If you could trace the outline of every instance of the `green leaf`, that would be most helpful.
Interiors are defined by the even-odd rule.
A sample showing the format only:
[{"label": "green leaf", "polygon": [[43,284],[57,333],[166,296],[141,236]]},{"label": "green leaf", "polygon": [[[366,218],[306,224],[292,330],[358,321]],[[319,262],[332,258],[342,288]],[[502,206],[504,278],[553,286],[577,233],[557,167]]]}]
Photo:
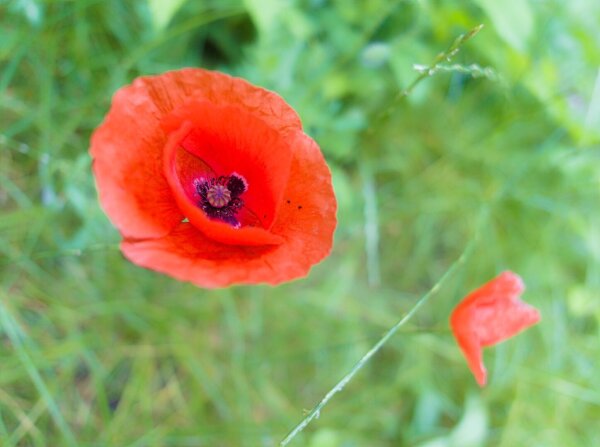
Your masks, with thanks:
[{"label": "green leaf", "polygon": [[338,433],[334,430],[325,428],[317,431],[311,438],[309,445],[311,447],[338,447],[341,445],[342,441]]},{"label": "green leaf", "polygon": [[156,31],[160,31],[166,27],[174,16],[187,0],[148,0],[148,4],[152,17],[153,25]]},{"label": "green leaf", "polygon": [[477,0],[478,4],[482,7],[491,20],[500,37],[517,50],[521,51],[525,51],[529,39],[534,29],[534,21],[532,12],[529,4],[527,0],[506,0],[502,1],[492,0]]},{"label": "green leaf", "polygon": [[259,30],[262,33],[268,32],[280,16],[282,11],[286,6],[286,2],[282,2],[278,0],[244,0],[244,4],[249,14]]}]

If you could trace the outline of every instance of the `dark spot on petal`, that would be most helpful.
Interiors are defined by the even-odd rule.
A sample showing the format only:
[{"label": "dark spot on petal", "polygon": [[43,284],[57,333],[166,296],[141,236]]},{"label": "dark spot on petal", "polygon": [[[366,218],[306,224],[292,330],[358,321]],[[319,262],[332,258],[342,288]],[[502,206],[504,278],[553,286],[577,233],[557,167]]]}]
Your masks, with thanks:
[{"label": "dark spot on petal", "polygon": [[298,210],[302,209],[302,206],[300,205],[298,205],[297,209],[298,207]]}]

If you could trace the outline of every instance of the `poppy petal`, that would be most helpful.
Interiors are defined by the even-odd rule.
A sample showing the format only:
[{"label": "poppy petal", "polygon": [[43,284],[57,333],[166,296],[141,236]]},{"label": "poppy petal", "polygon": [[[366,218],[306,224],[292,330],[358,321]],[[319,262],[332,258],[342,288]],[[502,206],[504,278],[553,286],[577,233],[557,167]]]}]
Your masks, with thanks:
[{"label": "poppy petal", "polygon": [[114,96],[111,108],[104,121],[93,134],[90,148],[100,201],[106,213],[125,237],[141,239],[166,236],[184,217],[172,195],[164,174],[162,155],[166,140],[166,136],[160,124],[166,114],[192,100],[207,101],[220,106],[233,105],[258,117],[270,127],[280,132],[301,130],[301,122],[295,111],[277,94],[252,85],[242,79],[216,72],[189,68],[165,73],[161,75],[137,78],[132,84],[121,89]]},{"label": "poppy petal", "polygon": [[166,114],[180,106],[191,101],[207,101],[216,105],[235,105],[251,113],[278,131],[301,130],[302,126],[299,116],[278,94],[251,84],[242,78],[233,77],[223,73],[195,68],[187,68],[179,70],[171,71],[156,76],[140,77],[132,85],[141,84],[162,115]]},{"label": "poppy petal", "polygon": [[101,204],[115,226],[127,237],[159,237],[167,234],[182,220],[183,216],[173,199],[171,191],[162,173],[162,150],[165,138],[152,111],[155,107],[146,93],[139,88],[128,87],[117,92],[114,97],[111,109],[105,120],[92,136],[90,152],[93,159],[93,167]]},{"label": "poppy petal", "polygon": [[283,195],[283,200],[275,222],[272,227],[272,233],[280,234],[290,242],[294,241],[303,252],[308,251],[313,253],[312,257],[321,258],[327,255],[331,248],[333,235],[336,225],[336,215],[337,205],[331,182],[331,173],[317,144],[308,135],[302,134],[297,140],[294,147],[294,156],[290,169],[288,184]]},{"label": "poppy petal", "polygon": [[482,348],[499,343],[515,335],[538,322],[541,318],[538,310],[520,300],[520,296],[524,290],[524,284],[521,278],[513,272],[506,271],[465,297],[453,311],[450,318],[451,328],[459,346],[464,354],[470,368],[480,386],[484,386],[487,379],[487,374],[482,357]]},{"label": "poppy petal", "polygon": [[293,148],[294,157],[291,164],[288,184],[284,191],[282,204],[271,229],[272,233],[281,237],[283,241],[280,245],[251,246],[224,244],[209,238],[190,224],[182,223],[166,237],[146,240],[124,240],[121,248],[126,257],[136,264],[168,274],[182,281],[189,281],[201,287],[222,287],[237,283],[249,284],[266,283],[273,285],[306,275],[311,267],[330,253],[336,222],[336,203],[331,184],[330,172],[316,143],[304,134],[295,141]]}]

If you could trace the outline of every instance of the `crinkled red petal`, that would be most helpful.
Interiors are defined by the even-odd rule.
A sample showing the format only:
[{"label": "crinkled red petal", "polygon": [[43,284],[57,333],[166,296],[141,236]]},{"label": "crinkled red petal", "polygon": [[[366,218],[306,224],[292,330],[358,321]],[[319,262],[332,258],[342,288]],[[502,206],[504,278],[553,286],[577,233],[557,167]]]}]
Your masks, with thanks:
[{"label": "crinkled red petal", "polygon": [[524,284],[521,278],[513,272],[507,271],[466,296],[453,311],[450,322],[453,333],[478,383],[482,386],[486,384],[487,374],[482,357],[482,347],[494,345],[515,335],[527,328],[537,323],[541,318],[538,310],[518,299],[524,290]]},{"label": "crinkled red petal", "polygon": [[124,236],[141,238],[165,236],[182,220],[183,216],[173,199],[170,188],[164,178],[162,164],[162,151],[165,141],[164,134],[153,112],[156,108],[145,90],[136,86],[124,88],[115,94],[110,112],[92,137],[90,150],[100,201],[107,215]]},{"label": "crinkled red petal", "polygon": [[270,231],[284,239],[280,245],[250,246],[224,244],[208,238],[191,224],[183,223],[170,234],[162,238],[146,240],[125,240],[121,247],[127,258],[139,265],[168,274],[180,280],[188,281],[203,287],[220,287],[238,283],[248,284],[265,283],[273,285],[306,275],[311,266],[327,256],[331,249],[336,222],[336,202],[331,183],[331,175],[319,148],[308,136],[301,134],[295,140],[292,148],[294,156],[291,163],[288,182],[284,190],[283,200]]},{"label": "crinkled red petal", "polygon": [[[299,117],[279,96],[274,93],[252,85],[244,80],[216,72],[192,68],[165,73],[161,75],[138,78],[132,84],[121,89],[115,94],[111,108],[104,121],[92,136],[90,151],[101,204],[111,220],[125,237],[140,239],[165,236],[180,223],[184,216],[176,202],[164,175],[163,160],[163,151],[166,141],[166,135],[160,125],[164,117],[175,109],[190,101],[207,101],[218,106],[232,105],[257,117],[274,130],[284,133],[302,129]],[[235,126],[235,116],[231,123]]]}]

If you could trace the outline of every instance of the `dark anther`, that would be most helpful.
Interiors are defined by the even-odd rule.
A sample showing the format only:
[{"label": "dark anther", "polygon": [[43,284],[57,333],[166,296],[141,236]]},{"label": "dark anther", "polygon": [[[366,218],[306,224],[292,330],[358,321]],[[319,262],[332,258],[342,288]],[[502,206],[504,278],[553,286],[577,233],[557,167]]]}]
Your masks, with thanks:
[{"label": "dark anther", "polygon": [[229,178],[227,182],[227,187],[231,193],[232,197],[236,197],[244,193],[247,189],[247,184],[244,178],[234,173]]}]

